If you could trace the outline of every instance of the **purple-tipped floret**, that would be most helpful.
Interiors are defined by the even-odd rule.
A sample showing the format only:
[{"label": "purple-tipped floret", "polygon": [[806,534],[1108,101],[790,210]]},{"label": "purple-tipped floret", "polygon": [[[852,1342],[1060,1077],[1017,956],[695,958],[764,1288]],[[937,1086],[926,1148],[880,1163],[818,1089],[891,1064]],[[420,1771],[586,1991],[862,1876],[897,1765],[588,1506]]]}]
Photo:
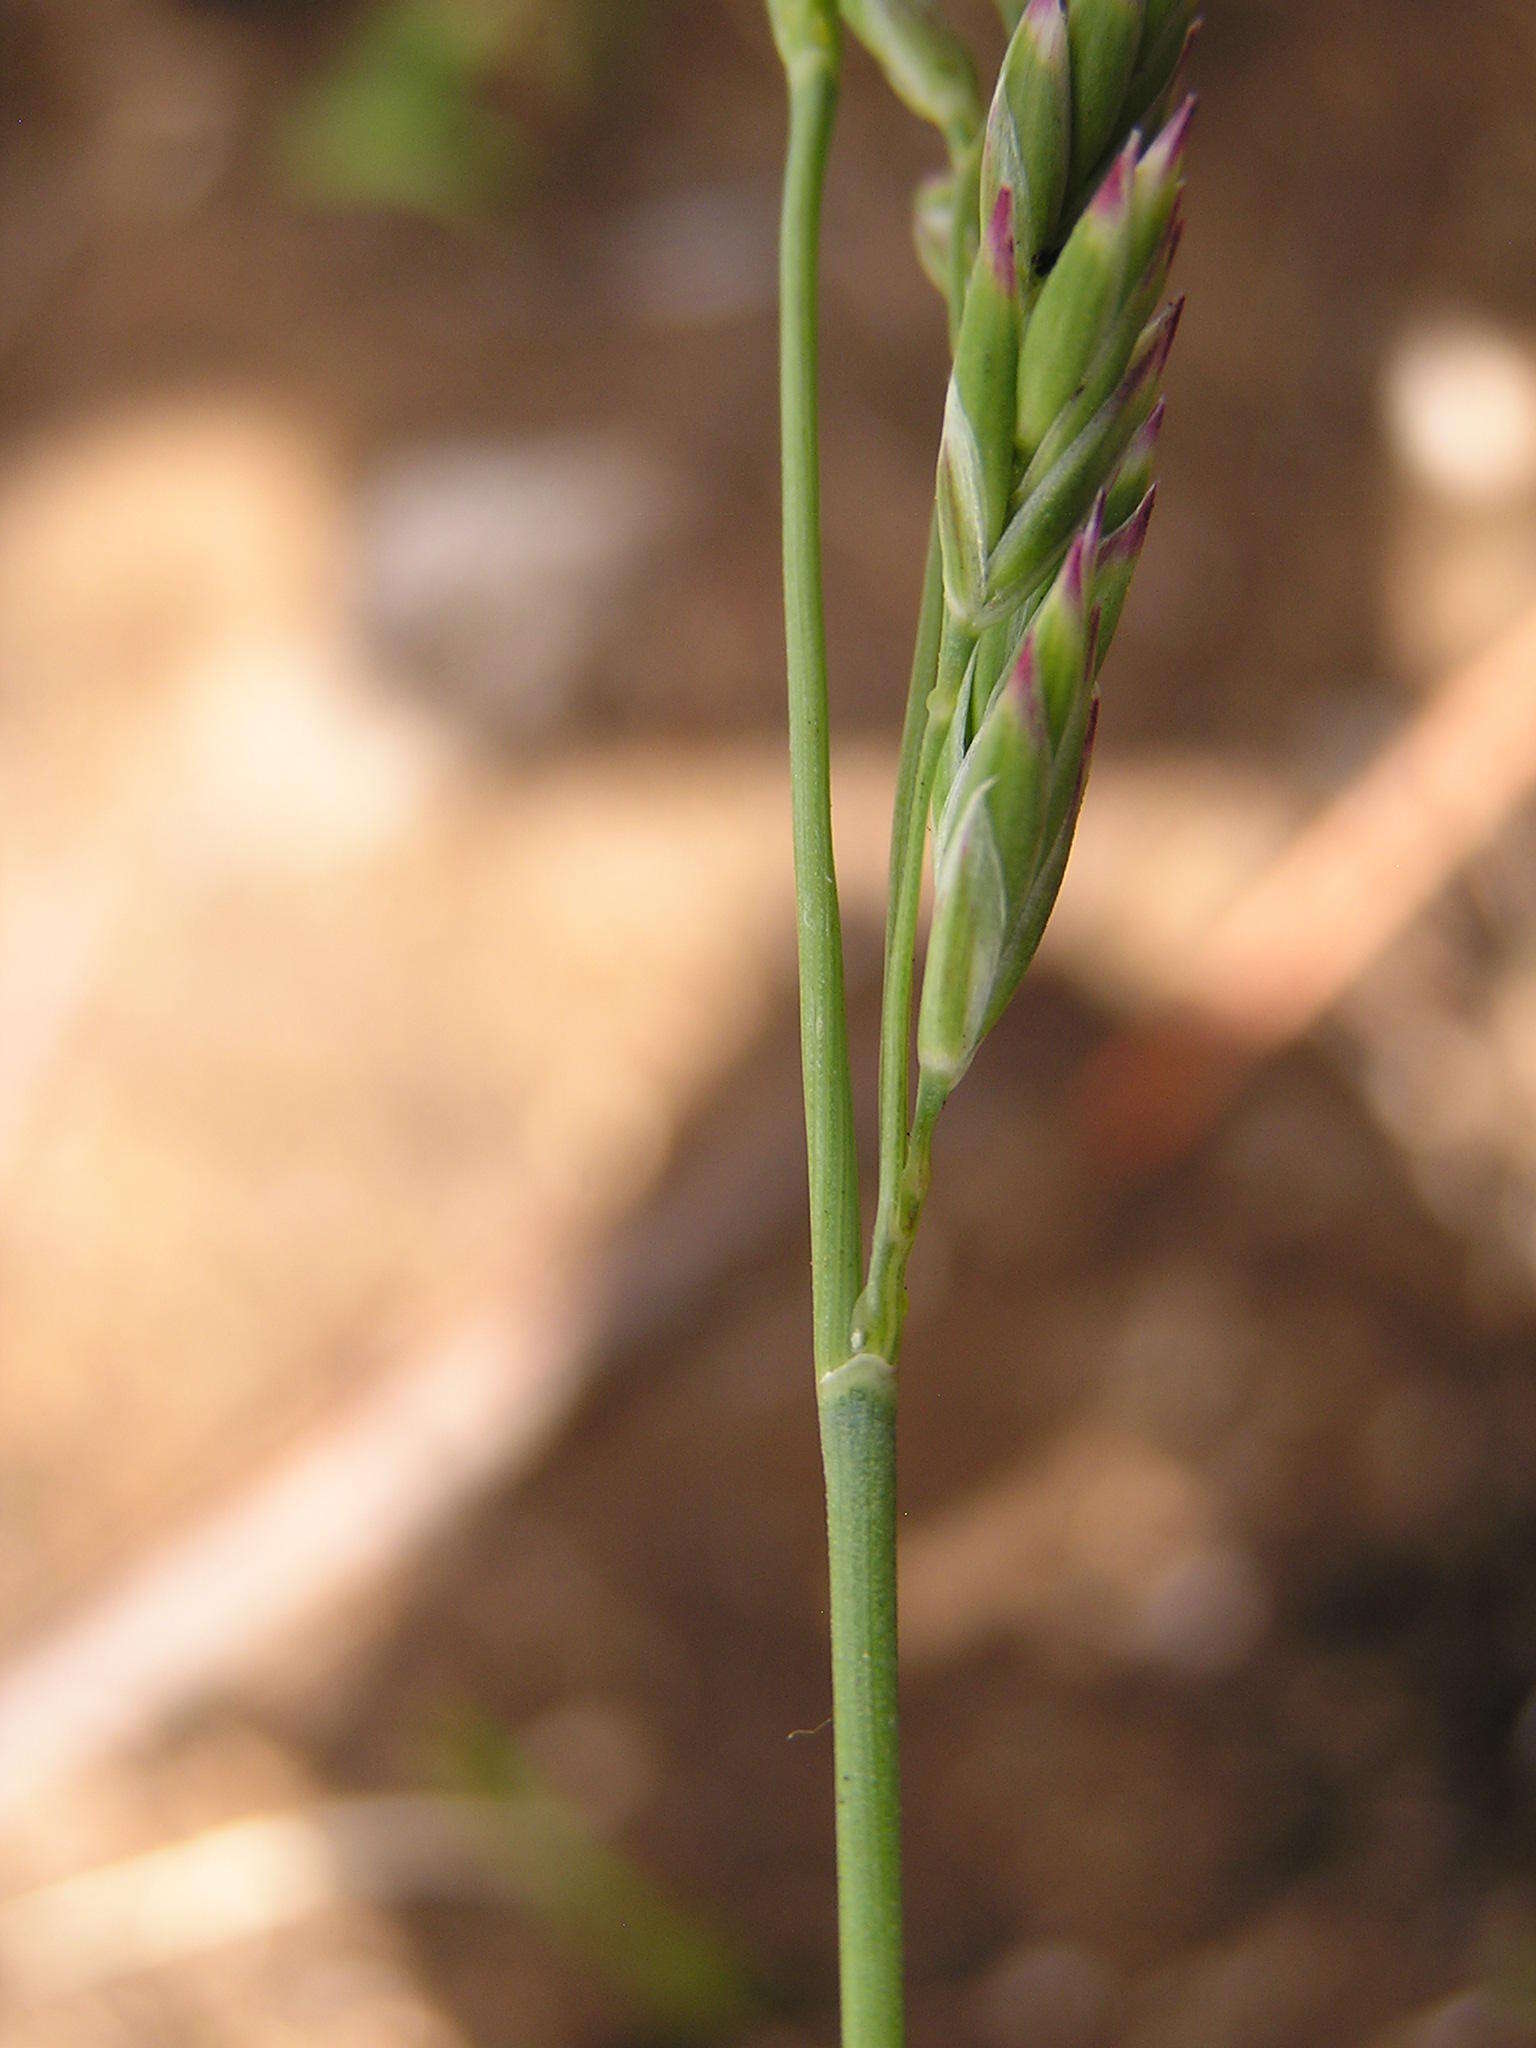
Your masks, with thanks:
[{"label": "purple-tipped floret", "polygon": [[1159,133],[1147,147],[1141,158],[1141,164],[1154,176],[1160,178],[1176,175],[1181,165],[1190,129],[1198,104],[1198,96],[1192,93],[1187,95]]},{"label": "purple-tipped floret", "polygon": [[1133,174],[1136,167],[1136,139],[1133,135],[1107,169],[1089,206],[1088,216],[1104,227],[1112,226],[1129,206]]},{"label": "purple-tipped floret", "polygon": [[1157,497],[1158,485],[1153,481],[1134,514],[1103,541],[1097,553],[1097,562],[1101,567],[1113,564],[1134,564],[1142,551]]},{"label": "purple-tipped floret", "polygon": [[1159,441],[1167,410],[1166,399],[1160,397],[1151,413],[1129,442],[1122,458],[1122,467],[1129,469],[1140,463],[1150,464]]}]

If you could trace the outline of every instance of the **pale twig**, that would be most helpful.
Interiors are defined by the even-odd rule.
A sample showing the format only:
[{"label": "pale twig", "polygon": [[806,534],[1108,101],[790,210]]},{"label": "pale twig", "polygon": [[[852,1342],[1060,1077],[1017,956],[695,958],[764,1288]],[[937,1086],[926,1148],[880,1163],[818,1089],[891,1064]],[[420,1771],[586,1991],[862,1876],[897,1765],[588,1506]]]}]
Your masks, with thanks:
[{"label": "pale twig", "polygon": [[1106,1157],[1127,1166],[1150,1167],[1181,1151],[1210,1127],[1252,1066],[1299,1038],[1325,1015],[1407,926],[1496,834],[1536,783],[1536,616],[1534,609],[1487,651],[1451,677],[1393,742],[1237,896],[1178,973],[1171,1013],[1113,1038],[1079,1076],[1078,1102]]}]

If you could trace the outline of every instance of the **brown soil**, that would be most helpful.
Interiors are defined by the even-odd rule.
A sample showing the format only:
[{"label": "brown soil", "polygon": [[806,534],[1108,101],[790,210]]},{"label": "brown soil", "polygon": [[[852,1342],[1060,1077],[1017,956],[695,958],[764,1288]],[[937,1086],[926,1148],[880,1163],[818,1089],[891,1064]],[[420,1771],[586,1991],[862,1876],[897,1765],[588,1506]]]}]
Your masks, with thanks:
[{"label": "brown soil", "polygon": [[[914,2048],[1333,2048],[1532,2039],[1492,2008],[1529,1975],[1536,1553],[1534,976],[1528,818],[1375,973],[1345,1016],[1257,1076],[1214,1133],[1155,1180],[1112,1186],[1084,1146],[1076,1088],[1114,1020],[1064,984],[1037,977],[946,1119],[904,1367],[905,1725]],[[729,319],[637,312],[612,253],[646,200],[701,185],[732,188],[748,278],[773,204],[779,102],[754,7],[669,6],[620,94],[554,135],[544,179],[515,218],[458,230],[307,216],[272,191],[261,138],[328,30],[247,10],[57,0],[10,7],[9,236],[30,256],[0,338],[0,399],[19,450],[165,390],[255,390],[307,421],[347,488],[414,441],[619,424],[688,483],[689,523],[613,600],[542,759],[633,736],[710,741],[778,730],[772,320],[762,299]],[[591,1361],[596,1385],[544,1470],[490,1499],[325,1639],[68,1800],[30,1874],[70,1865],[69,1841],[132,1848],[256,1807],[440,1775],[442,1718],[465,1703],[505,1724],[644,1869],[728,1930],[771,1987],[779,2014],[757,2046],[834,2038],[824,1594],[789,993],[776,958],[769,1021],[718,1055],[704,1106],[667,1072],[666,1173],[622,1162],[583,1226],[637,1241],[675,1203],[709,1283]],[[454,698],[451,678],[428,712],[473,762],[472,826],[384,879],[339,959],[304,888],[135,940],[39,1129],[58,1182],[7,1193],[15,1348],[0,1474],[0,1631],[12,1645],[260,1465],[369,1371],[377,1332],[481,1286],[520,1213],[501,1188],[558,1015],[505,1052],[492,988],[516,871],[475,850],[522,794],[514,715]],[[1536,325],[1533,28],[1525,5],[1224,0],[1200,50],[1201,118],[1161,521],[1111,675],[1106,752],[1197,741],[1317,793],[1333,787],[1439,674],[1536,595],[1522,504],[1486,568],[1440,605],[1424,567],[1482,543],[1393,469],[1379,420],[1382,367],[1411,317],[1466,306],[1525,335]],[[328,2041],[605,2048],[646,2038],[611,1988],[526,1915],[438,1907],[334,1917],[36,2014],[0,2010],[3,2046]],[[926,147],[855,65],[829,213],[827,437],[835,708],[844,733],[893,729],[931,464],[939,326],[906,252],[905,199]],[[117,685],[77,673],[89,770],[34,800],[39,844],[80,832],[159,646],[154,592]],[[230,995],[210,1004],[202,1097],[164,1072],[202,1038],[154,1013],[246,934],[286,964],[269,1043]],[[44,1223],[103,1153],[129,1163],[101,1213],[153,1212],[120,1289],[54,1264]],[[355,1160],[366,1188],[263,1178],[276,1113]],[[178,1292],[213,1227],[198,1208],[202,1147],[236,1159],[224,1266]],[[772,1185],[747,1245],[711,1246],[710,1188]],[[114,1086],[178,1110],[142,1157],[117,1130]],[[860,1045],[871,1044],[872,930],[851,934]],[[322,1078],[288,1061],[286,999],[299,1036],[324,1014]],[[51,714],[0,686],[20,762]],[[440,939],[461,885],[477,920],[468,968]],[[351,1064],[355,991],[374,1022]],[[463,999],[445,1035],[433,988]]]}]

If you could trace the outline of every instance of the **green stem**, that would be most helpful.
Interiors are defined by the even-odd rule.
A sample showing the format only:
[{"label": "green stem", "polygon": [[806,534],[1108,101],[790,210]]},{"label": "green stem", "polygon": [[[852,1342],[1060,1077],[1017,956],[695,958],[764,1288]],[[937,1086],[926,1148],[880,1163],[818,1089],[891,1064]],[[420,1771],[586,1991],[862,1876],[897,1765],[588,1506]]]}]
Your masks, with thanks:
[{"label": "green stem", "polygon": [[895,1583],[895,1388],[892,1367],[878,1359],[849,1359],[847,1339],[858,1278],[859,1223],[839,918],[832,854],[817,451],[817,248],[822,192],[836,96],[836,42],[827,13],[804,0],[776,0],[774,22],[790,83],[790,134],[781,241],[782,378],[786,608],[802,1039],[810,1177],[818,1398],[828,1505],[843,2048],[902,2048],[903,2020]]},{"label": "green stem", "polygon": [[[904,1276],[911,1236],[903,1224],[903,1185],[910,1144],[906,1128],[912,997],[928,815],[940,756],[975,638],[946,609],[933,686],[924,706],[921,743],[906,800],[905,820],[893,842],[882,1015],[881,1068],[880,1181],[868,1279],[853,1311],[853,1349],[870,1348],[894,1362],[898,1357],[905,1312]],[[907,734],[903,735],[903,760],[907,752]]]},{"label": "green stem", "polygon": [[[789,691],[789,722],[802,1051],[809,1173],[816,1371],[821,1376],[844,1362],[860,1257],[860,1217],[845,1004],[843,951],[832,841],[827,685],[822,581],[818,444],[818,244],[823,187],[837,99],[838,69],[836,37],[809,32],[784,50],[790,90],[790,124],[781,231],[781,380],[785,604]],[[817,28],[814,9],[798,17]]]},{"label": "green stem", "polygon": [[841,2034],[843,2048],[901,2048],[904,2032],[897,1694],[896,1527],[896,1376],[888,1361],[868,1354],[855,1357],[818,1382],[818,1403],[827,1497],[830,1573],[840,1944]]}]

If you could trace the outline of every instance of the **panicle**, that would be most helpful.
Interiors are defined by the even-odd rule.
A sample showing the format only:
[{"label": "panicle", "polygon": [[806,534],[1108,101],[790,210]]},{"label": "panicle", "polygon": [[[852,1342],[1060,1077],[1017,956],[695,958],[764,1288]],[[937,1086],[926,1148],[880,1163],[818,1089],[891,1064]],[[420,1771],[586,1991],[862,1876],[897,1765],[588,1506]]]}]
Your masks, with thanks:
[{"label": "panicle", "polygon": [[[1005,525],[996,527],[997,486],[1005,463],[985,439],[1007,376],[956,364],[941,464],[940,499],[947,593],[957,616],[977,632],[1013,616],[1052,567],[1157,403],[1179,308],[1157,312],[1182,235],[1182,166],[1195,102],[1187,98],[1148,143],[1136,129],[1124,135],[1063,238],[1056,207],[1062,172],[1060,152],[1042,151],[1040,123],[1031,130],[1035,170],[1023,162],[1018,103],[1027,89],[1060,108],[1063,79],[1070,133],[1073,83],[1072,32],[1086,37],[1108,0],[1095,0],[1072,16],[1062,0],[1029,0],[1011,42],[988,125],[979,189],[991,202],[960,325],[997,334],[1000,323],[982,316],[985,290],[996,294],[999,276],[995,255],[981,288],[982,256],[998,247],[1005,208],[1012,225],[1017,290],[1009,313],[1020,339],[1013,381],[1015,410]],[[1165,35],[1174,21],[1187,33],[1189,12],[1162,0],[1136,0],[1137,33]],[[1057,181],[1042,214],[1030,204],[1045,175]],[[990,402],[973,402],[972,391],[984,380]],[[1004,162],[1012,165],[1013,183],[998,179]]]},{"label": "panicle", "polygon": [[[1161,385],[1184,302],[1162,303],[1182,232],[1182,185],[1193,98],[1168,109],[1196,22],[1193,0],[1002,0],[1015,23],[985,126],[972,202],[961,165],[924,193],[918,235],[931,276],[965,255],[968,266],[939,461],[938,514],[947,608],[972,645],[961,683],[945,706],[933,791],[934,912],[918,1014],[918,1059],[925,1074],[947,1091],[964,1071],[1031,959],[1061,883],[1091,758],[1098,713],[1097,678],[1117,630],[1155,504],[1155,459],[1164,416]],[[975,232],[974,259],[961,238]]]}]

